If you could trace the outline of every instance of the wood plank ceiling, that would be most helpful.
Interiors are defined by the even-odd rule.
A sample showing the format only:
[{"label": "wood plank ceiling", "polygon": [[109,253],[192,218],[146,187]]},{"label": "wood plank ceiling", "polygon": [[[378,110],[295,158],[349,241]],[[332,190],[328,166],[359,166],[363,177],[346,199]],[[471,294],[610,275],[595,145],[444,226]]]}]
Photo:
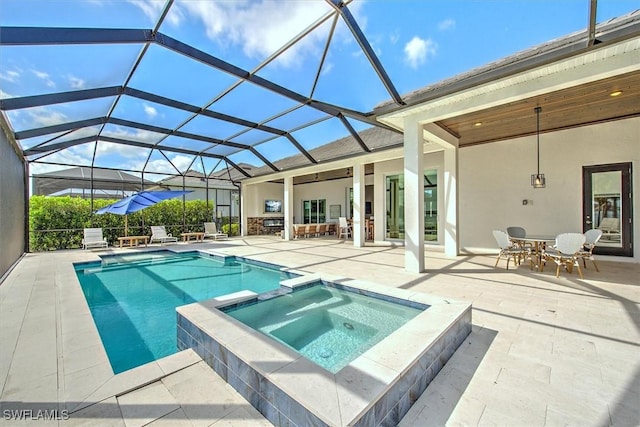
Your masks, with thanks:
[{"label": "wood plank ceiling", "polygon": [[[458,137],[461,147],[498,141],[536,134],[536,125],[535,106],[542,107],[540,118],[541,133],[640,116],[640,72],[634,72],[518,101],[436,122],[441,126]],[[610,96],[614,91],[623,91],[617,96]]]}]

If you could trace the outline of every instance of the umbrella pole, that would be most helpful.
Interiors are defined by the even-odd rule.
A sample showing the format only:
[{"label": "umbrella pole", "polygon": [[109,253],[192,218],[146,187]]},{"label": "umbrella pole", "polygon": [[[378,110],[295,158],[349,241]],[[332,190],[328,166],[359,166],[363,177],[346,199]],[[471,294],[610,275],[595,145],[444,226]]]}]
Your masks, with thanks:
[{"label": "umbrella pole", "polygon": [[129,236],[128,235],[128,215],[125,215],[125,237]]}]

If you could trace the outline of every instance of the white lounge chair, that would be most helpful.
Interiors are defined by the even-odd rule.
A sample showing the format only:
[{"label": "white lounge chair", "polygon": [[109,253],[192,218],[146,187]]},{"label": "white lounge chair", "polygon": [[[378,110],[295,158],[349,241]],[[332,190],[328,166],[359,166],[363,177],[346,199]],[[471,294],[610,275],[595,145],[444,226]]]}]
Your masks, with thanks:
[{"label": "white lounge chair", "polygon": [[170,242],[177,242],[177,238],[172,236],[171,234],[166,232],[165,226],[151,226],[152,235],[150,239],[150,243],[153,243],[154,241],[158,241],[162,244]]},{"label": "white lounge chair", "polygon": [[215,241],[216,240],[221,239],[227,239],[229,234],[218,232],[217,227],[215,222],[205,222],[204,225],[205,232],[204,233],[204,238],[213,237]]},{"label": "white lounge chair", "polygon": [[107,248],[108,244],[107,240],[103,236],[103,232],[102,228],[84,228],[84,238],[82,239],[82,243],[83,249],[96,248]]},{"label": "white lounge chair", "polygon": [[614,240],[619,241],[621,236],[620,231],[620,218],[603,218],[597,228],[602,231],[602,240]]}]

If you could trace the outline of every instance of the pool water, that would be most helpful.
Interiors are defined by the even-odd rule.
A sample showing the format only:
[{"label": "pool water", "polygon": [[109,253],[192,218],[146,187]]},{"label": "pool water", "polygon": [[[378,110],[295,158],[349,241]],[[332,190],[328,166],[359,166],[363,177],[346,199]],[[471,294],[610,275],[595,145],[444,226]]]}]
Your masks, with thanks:
[{"label": "pool water", "polygon": [[176,307],[187,304],[216,297],[245,289],[260,293],[278,288],[280,281],[288,277],[277,269],[271,269],[236,260],[226,261],[207,256],[201,256],[197,253],[175,254],[166,250],[153,253],[104,257],[102,263],[83,264],[75,266],[76,273],[113,369],[116,374],[177,352],[176,331]]},{"label": "pool water", "polygon": [[274,338],[288,346],[332,373],[336,373],[356,358],[420,313],[420,309],[323,285],[318,285],[273,298],[224,310],[226,314],[257,330]]}]

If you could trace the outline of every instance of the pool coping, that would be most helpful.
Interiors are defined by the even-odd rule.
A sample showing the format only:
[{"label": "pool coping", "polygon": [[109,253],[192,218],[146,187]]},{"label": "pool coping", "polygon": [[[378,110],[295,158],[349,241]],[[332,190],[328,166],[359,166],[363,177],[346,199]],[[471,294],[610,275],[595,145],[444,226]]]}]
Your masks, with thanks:
[{"label": "pool coping", "polygon": [[330,373],[291,349],[225,314],[219,308],[255,300],[259,296],[247,290],[183,306],[177,308],[179,349],[192,348],[220,375],[275,425],[377,425],[397,422],[417,399],[471,330],[471,304],[407,290],[388,287],[374,283],[314,273],[284,281],[283,286],[296,287],[319,281],[333,283],[362,294],[373,294],[391,299],[401,299],[429,307],[396,331],[357,358],[335,374]]}]

